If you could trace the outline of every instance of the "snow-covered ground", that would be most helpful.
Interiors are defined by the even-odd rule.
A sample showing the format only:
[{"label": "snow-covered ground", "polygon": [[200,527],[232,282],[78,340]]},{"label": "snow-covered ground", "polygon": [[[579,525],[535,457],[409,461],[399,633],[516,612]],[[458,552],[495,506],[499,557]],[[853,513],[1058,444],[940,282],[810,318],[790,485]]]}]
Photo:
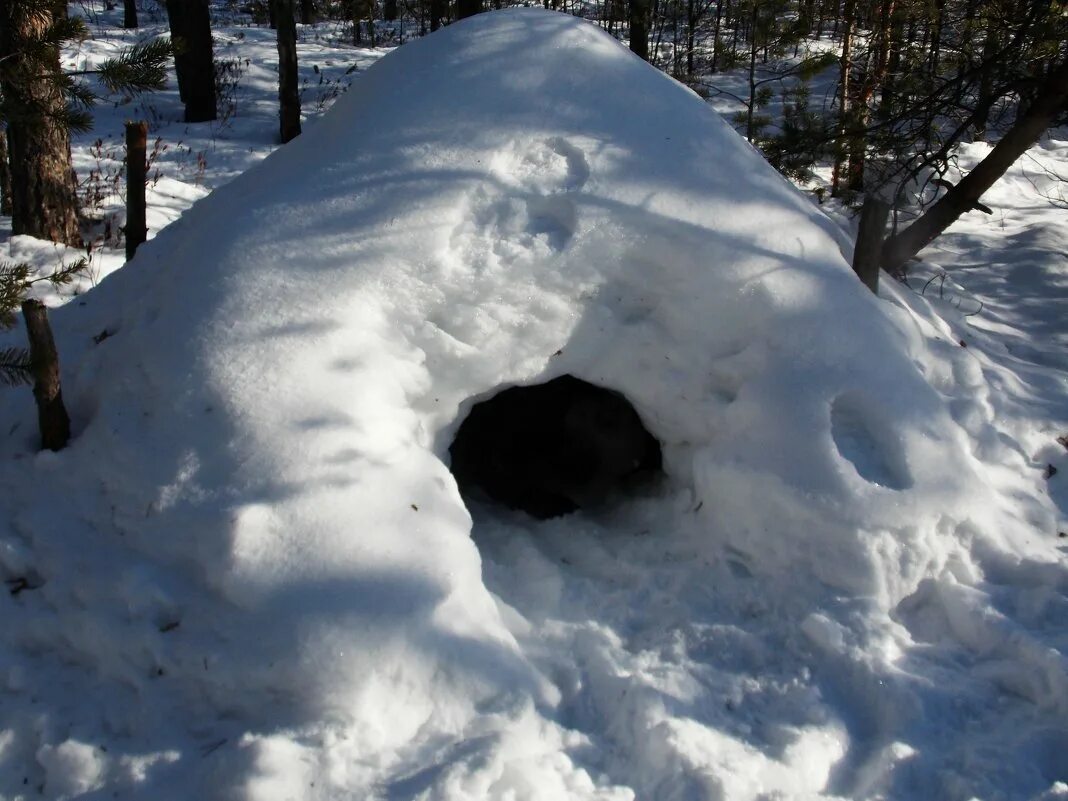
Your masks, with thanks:
[{"label": "snow-covered ground", "polygon": [[[25,389],[0,394],[0,574],[10,589],[0,599],[0,798],[495,799],[1048,799],[1068,797],[1068,505],[1068,394],[1063,313],[1068,223],[1041,196],[1058,190],[1039,167],[1066,171],[1068,144],[1047,139],[985,198],[994,215],[971,214],[936,244],[906,287],[887,282],[875,300],[848,271],[848,236],[768,166],[695,95],[636,59],[596,28],[559,13],[520,10],[480,16],[398,49],[365,74],[365,51],[351,90],[299,138],[264,161],[275,131],[270,63],[247,64],[247,96],[228,126],[160,125],[160,135],[207,154],[203,172],[167,150],[173,184],[153,196],[160,231],[130,265],[53,314],[76,437],[62,453],[36,453],[32,400]],[[447,466],[449,442],[472,404],[514,384],[538,383],[566,372],[625,393],[664,448],[664,480],[612,506],[545,521],[462,499]],[[231,29],[234,53],[270,53],[266,31]],[[350,63],[310,35],[303,44],[344,77]],[[54,260],[52,247],[16,237],[10,255]],[[101,273],[115,271],[117,252],[101,248]]]}]

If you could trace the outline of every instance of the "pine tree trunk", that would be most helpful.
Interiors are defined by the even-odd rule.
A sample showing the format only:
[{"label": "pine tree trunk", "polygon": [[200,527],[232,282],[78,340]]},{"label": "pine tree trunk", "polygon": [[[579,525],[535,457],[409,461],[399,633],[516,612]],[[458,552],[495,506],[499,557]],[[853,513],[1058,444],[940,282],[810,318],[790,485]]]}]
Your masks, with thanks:
[{"label": "pine tree trunk", "polygon": [[383,19],[390,22],[396,21],[398,17],[398,7],[397,0],[384,0],[383,5]]},{"label": "pine tree trunk", "polygon": [[749,99],[746,117],[746,138],[751,144],[754,140],[755,136],[754,118],[756,101],[756,83],[755,70],[757,46],[756,29],[756,20],[759,7],[757,3],[753,3],[750,20],[751,24],[748,75]]},{"label": "pine tree trunk", "polygon": [[694,71],[695,30],[697,19],[695,5],[695,0],[687,0],[687,25],[686,48],[686,62],[687,66],[686,71],[688,76],[692,76]]},{"label": "pine tree trunk", "polygon": [[284,144],[301,134],[299,89],[298,88],[298,67],[296,47],[296,28],[294,17],[293,0],[269,0],[275,6],[277,25],[277,46],[279,58],[280,141]]},{"label": "pine tree trunk", "polygon": [[438,30],[441,25],[441,21],[445,14],[446,4],[446,0],[430,0],[429,4],[430,22],[430,28],[431,32]]},{"label": "pine tree trunk", "polygon": [[174,49],[174,57],[176,76],[180,100],[184,103],[188,102],[189,92],[188,84],[189,78],[189,58],[188,47],[185,41],[185,33],[186,21],[185,17],[186,3],[181,0],[167,0],[166,4],[169,28]]},{"label": "pine tree trunk", "polygon": [[457,19],[463,19],[481,13],[483,9],[481,0],[457,0],[456,4],[457,14]]},{"label": "pine tree trunk", "polygon": [[649,28],[650,0],[630,0],[630,50],[647,62],[649,58],[649,50],[648,46]]},{"label": "pine tree trunk", "polygon": [[0,125],[0,215],[11,216],[12,212],[12,190],[10,164],[7,142],[6,126]]},{"label": "pine tree trunk", "polygon": [[124,0],[124,16],[123,27],[126,29],[138,29],[138,21],[136,4],[136,0]]},{"label": "pine tree trunk", "polygon": [[[32,71],[37,76],[14,82],[0,82],[0,91],[8,108],[8,144],[11,179],[12,232],[77,246],[82,245],[77,215],[76,179],[71,164],[69,132],[60,121],[66,109],[66,101],[52,77],[60,73],[59,51],[53,50],[35,59]],[[9,60],[16,71],[25,57],[26,44],[52,21],[29,15],[19,0],[0,0],[0,58]],[[53,9],[53,14],[60,15],[58,2]]]},{"label": "pine tree trunk", "polygon": [[874,293],[878,294],[878,283],[882,248],[890,207],[885,201],[869,196],[863,204],[854,251],[852,263],[853,270],[865,285]]},{"label": "pine tree trunk", "polygon": [[1014,124],[988,155],[966,176],[933,205],[917,220],[903,231],[888,239],[883,249],[883,268],[894,274],[901,274],[906,263],[962,215],[973,208],[980,198],[1051,125],[1068,103],[1068,60],[1058,66],[1039,86],[1034,102],[1019,116]]},{"label": "pine tree trunk", "polygon": [[714,73],[718,70],[719,56],[721,23],[724,9],[723,7],[726,0],[718,0],[713,33],[713,48],[712,61],[710,71]]},{"label": "pine tree trunk", "polygon": [[208,0],[166,0],[171,31],[176,50],[175,62],[180,96],[185,104],[185,122],[190,123],[216,120],[216,93],[209,5]]},{"label": "pine tree trunk", "polygon": [[127,212],[125,228],[126,252],[127,261],[131,260],[140,244],[147,240],[146,206],[146,193],[147,163],[146,159],[147,141],[147,123],[142,122],[129,122],[125,123],[126,143],[126,180]]},{"label": "pine tree trunk", "polygon": [[44,304],[36,300],[28,300],[21,304],[30,347],[31,369],[34,379],[33,391],[38,410],[38,417],[42,449],[57,451],[65,447],[70,438],[70,421],[62,399],[58,356]]},{"label": "pine tree trunk", "polygon": [[855,0],[846,0],[841,21],[842,25],[842,52],[839,71],[839,102],[837,136],[831,182],[833,194],[838,194],[841,188],[845,157],[846,133],[849,128],[849,110],[850,78],[852,51],[852,36],[856,5]]},{"label": "pine tree trunk", "polygon": [[301,24],[306,25],[314,24],[315,19],[314,8],[314,4],[313,0],[300,0],[300,8]]}]

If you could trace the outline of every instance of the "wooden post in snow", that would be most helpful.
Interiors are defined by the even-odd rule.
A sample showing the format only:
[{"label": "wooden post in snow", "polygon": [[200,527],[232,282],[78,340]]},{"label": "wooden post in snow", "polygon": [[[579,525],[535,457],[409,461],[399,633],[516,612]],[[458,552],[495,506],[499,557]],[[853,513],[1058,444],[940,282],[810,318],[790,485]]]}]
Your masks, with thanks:
[{"label": "wooden post in snow", "polygon": [[126,145],[126,179],[127,213],[125,229],[126,251],[127,262],[132,259],[139,245],[147,239],[146,209],[147,147],[147,123],[143,121],[127,121],[125,125]]},{"label": "wooden post in snow", "polygon": [[31,366],[34,382],[33,392],[37,406],[42,448],[57,451],[65,447],[70,437],[70,421],[62,399],[58,356],[44,304],[37,300],[23,301],[22,307],[30,348]]},{"label": "wooden post in snow", "polygon": [[873,293],[877,294],[883,244],[886,225],[891,205],[880,199],[868,196],[862,207],[857,238],[855,245],[852,266],[859,278]]}]

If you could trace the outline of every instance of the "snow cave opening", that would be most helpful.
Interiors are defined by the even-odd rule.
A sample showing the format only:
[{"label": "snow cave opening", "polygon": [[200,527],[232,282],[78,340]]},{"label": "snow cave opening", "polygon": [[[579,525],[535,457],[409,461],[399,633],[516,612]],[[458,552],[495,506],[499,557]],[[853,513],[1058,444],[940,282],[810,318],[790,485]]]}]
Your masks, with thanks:
[{"label": "snow cave opening", "polygon": [[631,403],[619,392],[599,387],[567,374],[542,384],[511,387],[475,405],[460,426],[449,449],[452,470],[464,499],[483,499],[545,520],[582,509],[598,508],[633,493],[662,472],[661,444],[645,427]]}]

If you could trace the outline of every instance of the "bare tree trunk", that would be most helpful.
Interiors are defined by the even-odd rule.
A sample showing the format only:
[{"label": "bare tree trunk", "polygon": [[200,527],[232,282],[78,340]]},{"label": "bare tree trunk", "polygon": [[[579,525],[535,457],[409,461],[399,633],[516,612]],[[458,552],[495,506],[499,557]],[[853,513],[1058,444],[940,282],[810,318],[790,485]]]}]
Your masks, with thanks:
[{"label": "bare tree trunk", "polygon": [[[69,133],[62,121],[66,108],[66,99],[57,86],[60,69],[58,48],[36,55],[32,66],[25,64],[27,47],[53,21],[47,9],[39,14],[29,14],[19,0],[0,0],[0,59],[4,59],[13,70],[32,70],[35,76],[21,80],[0,82],[0,94],[4,99],[8,119],[7,141],[11,179],[12,232],[76,246],[81,245],[77,211],[76,179],[72,168]],[[57,16],[61,13],[58,2],[51,11]]]},{"label": "bare tree trunk", "polygon": [[461,19],[469,17],[482,12],[482,0],[457,0],[456,4],[457,14],[457,19]]},{"label": "bare tree trunk", "polygon": [[124,0],[124,16],[123,27],[126,29],[134,29],[138,28],[138,21],[136,4],[136,0]]},{"label": "bare tree trunk", "polygon": [[314,24],[314,4],[313,0],[300,0],[300,6],[301,24],[306,25]]},{"label": "bare tree trunk", "polygon": [[756,85],[755,70],[757,46],[756,25],[759,5],[754,2],[752,7],[750,19],[751,28],[750,35],[750,53],[748,73],[749,98],[746,117],[746,135],[748,142],[753,143],[755,136],[754,118],[756,102]]},{"label": "bare tree trunk", "polygon": [[840,191],[845,158],[845,139],[849,124],[849,108],[850,78],[852,51],[852,35],[856,5],[855,0],[846,0],[841,20],[843,28],[842,35],[842,51],[839,74],[839,116],[834,161],[832,172],[832,192],[836,194]]},{"label": "bare tree trunk", "polygon": [[721,24],[724,8],[723,8],[725,0],[717,0],[717,8],[713,33],[713,50],[711,68],[711,72],[715,73],[718,69],[719,57]]},{"label": "bare tree trunk", "polygon": [[630,50],[643,59],[649,61],[649,50],[648,46],[649,30],[650,0],[630,0]]},{"label": "bare tree trunk", "polygon": [[10,162],[7,144],[7,137],[6,126],[0,125],[0,215],[8,216],[12,215],[12,190]]},{"label": "bare tree trunk", "polygon": [[30,347],[31,369],[34,380],[33,392],[37,406],[42,449],[57,451],[65,447],[70,438],[70,421],[62,399],[58,356],[44,304],[36,300],[28,300],[21,304]]},{"label": "bare tree trunk", "polygon": [[695,28],[697,20],[695,5],[695,0],[687,0],[687,23],[686,46],[686,53],[687,75],[692,77],[694,70]]},{"label": "bare tree trunk", "polygon": [[890,207],[885,201],[869,196],[863,204],[856,243],[855,244],[852,265],[854,271],[860,279],[872,292],[877,294],[882,248]]},{"label": "bare tree trunk", "polygon": [[441,21],[445,14],[446,8],[446,0],[430,0],[429,4],[430,22],[430,28],[431,32],[438,30],[441,25]]},{"label": "bare tree trunk", "polygon": [[147,240],[146,205],[146,188],[147,166],[146,156],[147,144],[147,122],[126,122],[125,127],[127,153],[126,157],[127,215],[125,228],[126,252],[127,261],[131,260],[140,244]]},{"label": "bare tree trunk", "polygon": [[865,191],[864,178],[867,141],[866,130],[870,115],[870,105],[876,89],[885,82],[890,49],[891,29],[891,21],[894,11],[894,0],[884,0],[880,4],[878,22],[868,39],[875,46],[875,52],[870,64],[864,71],[850,117],[852,131],[849,141],[848,170],[848,189],[859,192]]},{"label": "bare tree trunk", "polygon": [[185,122],[193,123],[215,120],[217,115],[213,53],[208,0],[166,0],[172,36],[176,49],[175,64],[178,75],[179,93],[185,105]]},{"label": "bare tree trunk", "polygon": [[902,274],[906,263],[954,222],[960,216],[974,207],[980,198],[1051,125],[1068,103],[1068,60],[1060,65],[1039,85],[1035,99],[988,155],[966,176],[933,205],[922,216],[906,229],[888,239],[883,249],[883,267],[893,274]]},{"label": "bare tree trunk", "polygon": [[284,144],[301,134],[299,89],[298,88],[298,67],[296,47],[296,27],[294,16],[293,0],[269,0],[275,6],[277,25],[277,45],[279,61],[280,141]]}]

